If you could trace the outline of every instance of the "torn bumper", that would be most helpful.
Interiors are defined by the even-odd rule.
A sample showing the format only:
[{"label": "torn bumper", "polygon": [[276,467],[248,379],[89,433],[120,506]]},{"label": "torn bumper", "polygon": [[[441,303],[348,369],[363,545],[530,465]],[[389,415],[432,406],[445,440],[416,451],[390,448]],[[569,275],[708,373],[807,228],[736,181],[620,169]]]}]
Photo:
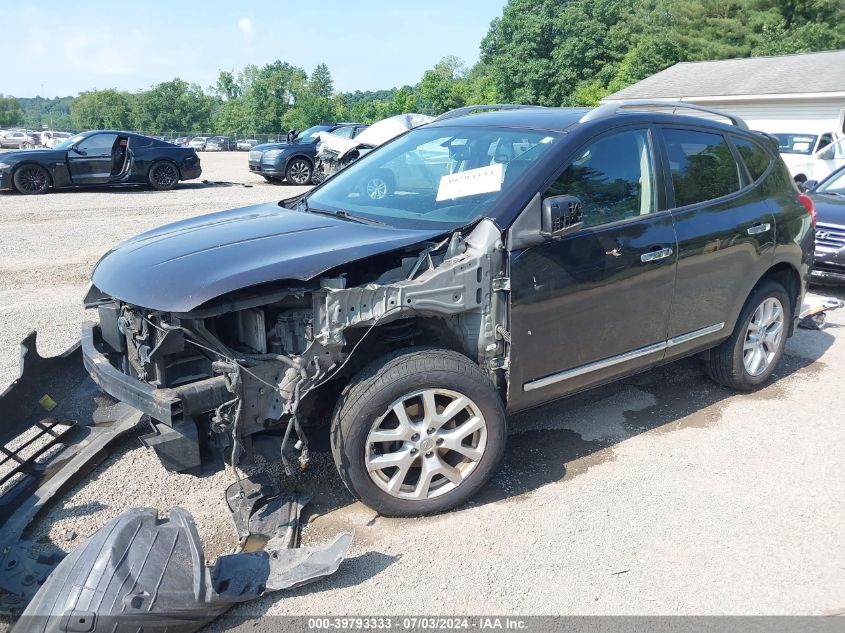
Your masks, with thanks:
[{"label": "torn bumper", "polygon": [[225,377],[220,376],[201,380],[175,388],[158,388],[126,374],[112,365],[106,355],[100,351],[102,343],[99,327],[90,322],[85,322],[82,327],[81,340],[83,362],[86,369],[100,388],[108,394],[159,421],[171,426],[181,419],[196,413],[207,412],[230,397],[226,385]]}]

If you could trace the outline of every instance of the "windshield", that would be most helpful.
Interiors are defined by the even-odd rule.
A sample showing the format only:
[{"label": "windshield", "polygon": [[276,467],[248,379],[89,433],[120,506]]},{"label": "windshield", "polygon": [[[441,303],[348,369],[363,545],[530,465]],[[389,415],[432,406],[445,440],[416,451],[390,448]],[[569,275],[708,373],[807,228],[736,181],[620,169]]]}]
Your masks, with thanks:
[{"label": "windshield", "polygon": [[817,193],[830,193],[834,194],[845,195],[845,169],[837,171],[829,177],[818,186],[815,191]]},{"label": "windshield", "polygon": [[63,141],[55,145],[53,149],[68,149],[72,146],[82,141],[82,140],[87,137],[83,134],[79,134]]},{"label": "windshield", "polygon": [[414,130],[364,157],[340,172],[307,198],[309,208],[377,220],[400,228],[445,229],[457,228],[485,215],[498,198],[518,181],[559,138],[557,133],[486,127],[435,127]]},{"label": "windshield", "polygon": [[797,154],[802,154],[807,155],[812,154],[818,135],[802,134],[781,133],[772,135],[778,140],[780,153]]},{"label": "windshield", "polygon": [[296,141],[300,143],[307,143],[312,142],[317,140],[317,133],[330,130],[332,126],[318,125],[307,129],[299,134],[296,138]]}]

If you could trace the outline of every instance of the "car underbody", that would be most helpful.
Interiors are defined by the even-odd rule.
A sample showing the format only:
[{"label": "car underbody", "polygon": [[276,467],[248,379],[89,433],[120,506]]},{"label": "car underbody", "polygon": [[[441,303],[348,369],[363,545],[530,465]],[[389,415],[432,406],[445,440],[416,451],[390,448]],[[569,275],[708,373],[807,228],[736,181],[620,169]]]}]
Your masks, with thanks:
[{"label": "car underbody", "polygon": [[252,463],[257,454],[268,460],[281,459],[290,473],[292,447],[297,447],[300,465],[307,464],[309,438],[327,427],[335,400],[351,375],[373,357],[403,346],[433,344],[462,352],[484,368],[504,395],[506,388],[507,348],[506,299],[499,289],[505,260],[501,234],[490,220],[482,220],[465,237],[459,230],[436,242],[427,242],[335,269],[305,283],[273,284],[266,290],[233,293],[185,313],[162,312],[128,304],[104,295],[92,286],[85,304],[99,310],[99,325],[86,324],[83,333],[83,357],[90,372],[105,391],[149,414],[154,431],[143,438],[170,471],[197,471],[210,464],[205,455],[221,457],[233,465]]}]

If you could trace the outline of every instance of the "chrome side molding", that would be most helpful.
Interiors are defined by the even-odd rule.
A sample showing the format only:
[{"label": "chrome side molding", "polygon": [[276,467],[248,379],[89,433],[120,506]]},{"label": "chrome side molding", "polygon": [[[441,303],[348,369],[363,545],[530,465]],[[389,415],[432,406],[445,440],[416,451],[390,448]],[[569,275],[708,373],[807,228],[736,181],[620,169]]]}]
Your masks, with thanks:
[{"label": "chrome side molding", "polygon": [[532,380],[523,385],[523,391],[533,391],[569,379],[662,351],[717,332],[724,328],[726,323],[722,322],[679,335],[662,342],[649,345],[614,356],[550,375],[545,377]]}]

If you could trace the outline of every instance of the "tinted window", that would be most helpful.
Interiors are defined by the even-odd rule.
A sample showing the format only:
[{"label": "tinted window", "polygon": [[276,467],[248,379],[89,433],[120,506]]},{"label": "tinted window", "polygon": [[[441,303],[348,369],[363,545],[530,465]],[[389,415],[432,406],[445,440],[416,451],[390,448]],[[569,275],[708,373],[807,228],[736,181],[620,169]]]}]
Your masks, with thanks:
[{"label": "tinted window", "polygon": [[594,226],[650,213],[655,210],[655,193],[653,162],[647,130],[632,130],[606,137],[585,148],[565,170],[546,193],[545,197],[557,195],[575,195],[581,199],[585,226]]},{"label": "tinted window", "polygon": [[78,144],[78,148],[84,152],[89,156],[103,156],[110,155],[117,136],[114,134],[94,134]]},{"label": "tinted window", "polygon": [[664,130],[664,135],[675,194],[675,206],[680,207],[710,200],[732,193],[740,189],[739,170],[724,136],[720,134],[687,130]]},{"label": "tinted window", "polygon": [[754,181],[758,180],[768,168],[771,161],[767,153],[760,147],[756,144],[750,141],[733,137],[733,141],[751,176]]},{"label": "tinted window", "polygon": [[818,135],[781,133],[777,133],[773,135],[778,140],[780,153],[799,154],[809,155],[813,152]]}]

